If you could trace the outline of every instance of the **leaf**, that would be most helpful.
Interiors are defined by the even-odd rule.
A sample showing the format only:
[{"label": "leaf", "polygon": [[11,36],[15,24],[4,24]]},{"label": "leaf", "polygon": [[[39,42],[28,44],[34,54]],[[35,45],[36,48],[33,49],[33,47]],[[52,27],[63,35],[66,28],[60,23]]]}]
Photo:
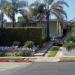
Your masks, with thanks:
[{"label": "leaf", "polygon": [[65,11],[60,9],[59,12],[65,16],[67,20],[67,15]]},{"label": "leaf", "polygon": [[68,8],[69,6],[66,2],[61,0],[62,1],[58,1],[54,4],[62,5],[66,5]]},{"label": "leaf", "polygon": [[51,6],[51,10],[52,10],[59,13],[64,15],[66,18],[67,20],[67,15],[65,11],[63,10],[63,6],[62,6],[56,2],[57,3],[55,3]]},{"label": "leaf", "polygon": [[53,3],[54,0],[44,0],[44,3],[50,4],[49,5]]}]

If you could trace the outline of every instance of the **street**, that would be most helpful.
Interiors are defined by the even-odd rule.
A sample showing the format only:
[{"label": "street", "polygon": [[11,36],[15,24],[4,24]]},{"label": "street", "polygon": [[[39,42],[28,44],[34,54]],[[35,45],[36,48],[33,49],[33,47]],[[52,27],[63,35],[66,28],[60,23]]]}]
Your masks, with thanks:
[{"label": "street", "polygon": [[75,75],[75,62],[60,62],[58,63],[33,63],[28,66],[29,67],[23,66],[23,65],[18,68],[10,69],[11,70],[0,71],[0,75]]}]

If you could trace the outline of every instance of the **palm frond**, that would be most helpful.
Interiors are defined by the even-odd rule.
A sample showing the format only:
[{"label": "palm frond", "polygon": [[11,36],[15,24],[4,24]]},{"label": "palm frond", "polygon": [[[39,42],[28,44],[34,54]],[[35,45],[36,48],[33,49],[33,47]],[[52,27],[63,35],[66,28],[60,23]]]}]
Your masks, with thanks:
[{"label": "palm frond", "polygon": [[40,13],[44,13],[45,8],[45,4],[40,4],[38,7],[38,12]]},{"label": "palm frond", "polygon": [[32,6],[37,7],[40,5],[40,2],[38,1],[36,1],[30,5],[30,7],[34,7]]},{"label": "palm frond", "polygon": [[55,4],[57,5],[53,4],[51,8],[51,10],[59,13],[64,15],[66,18],[67,20],[67,12],[66,14],[65,10],[63,10],[63,7],[59,5]]},{"label": "palm frond", "polygon": [[51,13],[55,15],[57,19],[60,23],[60,24],[63,29],[64,21],[64,15],[57,11],[53,11],[55,10],[51,11]]},{"label": "palm frond", "polygon": [[55,11],[51,11],[51,14],[55,15],[57,18],[58,19],[63,19],[63,17],[59,12]]},{"label": "palm frond", "polygon": [[54,8],[59,9],[63,9],[63,7],[62,6],[55,3],[53,5],[52,3],[51,9],[56,9]]},{"label": "palm frond", "polygon": [[53,3],[54,0],[44,0],[44,3],[50,4],[49,5]]},{"label": "palm frond", "polygon": [[61,0],[62,1],[58,1],[54,4],[61,5],[66,5],[68,8],[69,6],[66,2]]},{"label": "palm frond", "polygon": [[67,13],[63,10],[59,9],[61,10],[57,10],[62,14],[66,17],[67,20]]}]

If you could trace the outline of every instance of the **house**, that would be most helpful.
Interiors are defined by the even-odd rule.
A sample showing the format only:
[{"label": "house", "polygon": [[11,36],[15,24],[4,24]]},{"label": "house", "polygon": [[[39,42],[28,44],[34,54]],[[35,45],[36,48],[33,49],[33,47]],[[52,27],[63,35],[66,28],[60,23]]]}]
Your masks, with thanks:
[{"label": "house", "polygon": [[[45,33],[47,33],[47,24],[46,24],[46,20],[44,19],[41,21],[36,20],[35,18],[32,18],[29,20],[29,23],[26,23],[22,16],[20,13],[23,12],[21,11],[15,14],[15,20],[16,20],[15,27],[20,27],[22,26],[25,27],[25,26],[32,26],[32,27],[43,27],[43,32],[42,33],[43,33],[43,35],[45,35],[46,36],[47,34],[45,35]],[[61,36],[63,35],[63,31],[62,28],[59,22],[56,19],[52,19],[50,20],[50,26],[49,26],[49,35],[50,35],[50,37]],[[6,21],[4,23],[3,26],[5,29],[6,27],[12,27],[13,25],[12,25],[12,20],[4,13],[4,20]],[[25,7],[24,8],[20,8],[20,9],[24,9],[24,12],[26,12],[26,15],[27,13],[30,13],[29,8]],[[0,26],[1,26],[1,23]],[[28,24],[30,24],[28,25]],[[1,11],[1,10],[0,10]]]},{"label": "house", "polygon": [[[63,35],[63,29],[60,24],[56,19],[51,19],[49,25],[49,35],[50,37],[61,36]],[[47,22],[44,20],[43,22],[42,20],[40,24],[40,21],[37,25],[37,26],[45,28],[43,30],[43,34],[47,33]]]},{"label": "house", "polygon": [[50,31],[51,32],[49,32],[51,37],[60,36],[64,35],[63,34],[63,29],[60,23],[55,19],[54,19],[50,21],[50,27],[49,25]]},{"label": "house", "polygon": [[[46,20],[41,21],[41,22],[37,20],[29,20],[29,23],[24,22],[26,21],[22,22],[17,22],[15,23],[15,27],[41,27],[43,32],[42,31],[42,35],[47,36],[47,24]],[[49,29],[49,33],[50,37],[61,36],[63,35],[63,30],[60,24],[56,19],[52,19],[51,21],[50,19]],[[12,28],[13,24],[12,26],[12,22],[7,22],[2,26],[5,28],[9,28],[7,27]]]}]

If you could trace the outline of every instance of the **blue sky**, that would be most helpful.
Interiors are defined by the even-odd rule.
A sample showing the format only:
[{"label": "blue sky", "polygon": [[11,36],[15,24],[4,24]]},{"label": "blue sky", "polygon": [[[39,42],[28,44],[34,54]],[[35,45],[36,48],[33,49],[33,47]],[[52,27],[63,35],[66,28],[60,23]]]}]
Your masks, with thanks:
[{"label": "blue sky", "polygon": [[75,18],[75,0],[64,0],[68,3],[69,7],[70,8],[64,8],[67,13],[69,21],[70,20],[72,19]]},{"label": "blue sky", "polygon": [[[70,20],[74,18],[75,18],[75,0],[65,0],[65,2],[67,2],[69,6],[69,8],[65,7],[64,8],[68,16],[68,20]],[[36,0],[28,0],[29,3],[31,3],[35,1]],[[56,1],[58,0],[54,0]]]}]

